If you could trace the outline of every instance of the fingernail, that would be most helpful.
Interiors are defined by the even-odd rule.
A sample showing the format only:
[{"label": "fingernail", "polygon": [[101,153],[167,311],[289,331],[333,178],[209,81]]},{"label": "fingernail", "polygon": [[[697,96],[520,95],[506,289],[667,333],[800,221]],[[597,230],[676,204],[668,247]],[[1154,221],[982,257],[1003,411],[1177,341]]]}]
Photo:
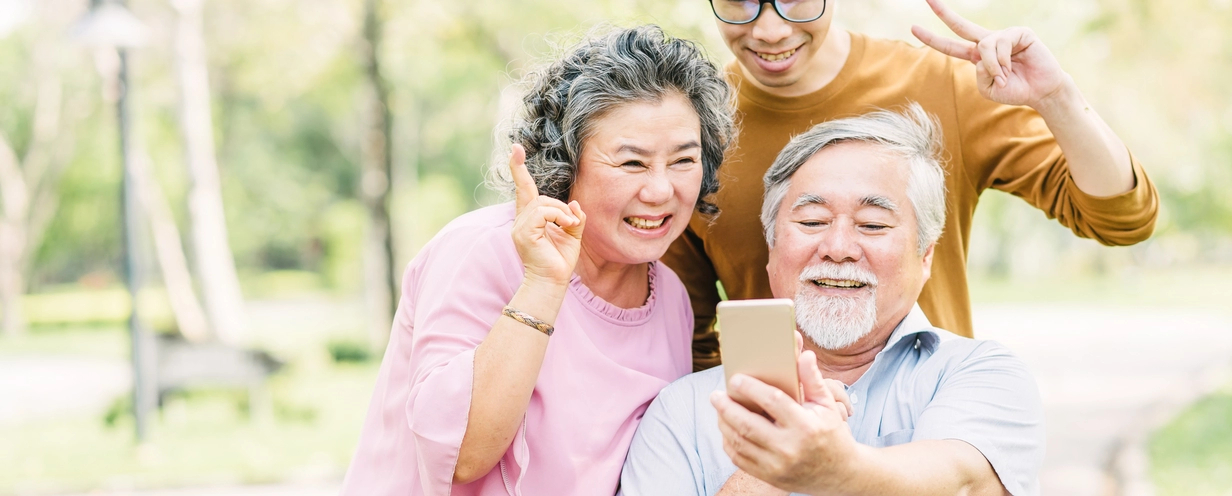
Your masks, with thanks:
[{"label": "fingernail", "polygon": [[1006,83],[1005,78],[1001,76],[996,76],[998,77],[995,77],[996,84],[1001,87],[1004,87]]},{"label": "fingernail", "polygon": [[732,388],[738,388],[742,385],[744,381],[743,376],[737,375],[731,379],[730,384]]}]

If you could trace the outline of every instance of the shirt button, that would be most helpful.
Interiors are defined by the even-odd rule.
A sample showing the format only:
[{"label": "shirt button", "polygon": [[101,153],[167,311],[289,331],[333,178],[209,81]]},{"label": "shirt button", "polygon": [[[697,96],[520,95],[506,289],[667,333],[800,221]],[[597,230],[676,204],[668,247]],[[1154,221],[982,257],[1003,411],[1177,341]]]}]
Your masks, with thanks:
[{"label": "shirt button", "polygon": [[859,398],[858,400],[858,396],[855,392],[850,395],[850,400],[853,405],[858,404]]},{"label": "shirt button", "polygon": [[919,349],[921,345],[921,343],[919,339],[917,339],[914,344],[914,349]]}]

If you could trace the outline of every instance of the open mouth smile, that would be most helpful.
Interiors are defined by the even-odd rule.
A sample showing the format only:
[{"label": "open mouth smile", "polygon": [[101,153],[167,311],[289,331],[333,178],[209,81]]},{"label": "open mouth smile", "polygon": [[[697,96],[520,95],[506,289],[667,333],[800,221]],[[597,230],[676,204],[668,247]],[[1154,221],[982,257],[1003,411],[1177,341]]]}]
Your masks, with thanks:
[{"label": "open mouth smile", "polygon": [[777,62],[785,60],[791,57],[798,49],[792,49],[787,51],[776,54],[770,54],[754,51],[757,57],[768,62]]},{"label": "open mouth smile", "polygon": [[625,222],[635,228],[645,230],[653,230],[661,227],[670,216],[666,216],[656,219],[649,219],[631,216],[623,219]]},{"label": "open mouth smile", "polygon": [[867,283],[851,280],[821,279],[810,280],[810,282],[817,286],[826,288],[847,289],[858,289],[866,287]]}]

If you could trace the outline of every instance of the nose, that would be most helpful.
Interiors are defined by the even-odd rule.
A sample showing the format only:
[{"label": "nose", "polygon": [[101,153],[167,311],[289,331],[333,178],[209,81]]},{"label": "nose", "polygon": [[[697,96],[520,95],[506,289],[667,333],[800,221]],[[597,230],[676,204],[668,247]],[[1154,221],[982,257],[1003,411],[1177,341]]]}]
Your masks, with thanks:
[{"label": "nose", "polygon": [[645,182],[639,192],[638,197],[641,202],[651,205],[659,205],[665,203],[670,200],[674,192],[674,187],[667,173],[660,171],[652,171],[646,175]]},{"label": "nose", "polygon": [[862,257],[862,250],[858,242],[858,235],[854,223],[850,219],[843,218],[835,220],[831,227],[820,234],[821,239],[817,248],[817,254],[819,258],[836,263],[851,262],[859,261]]},{"label": "nose", "polygon": [[787,21],[782,18],[774,8],[773,4],[769,3],[762,3],[760,12],[757,18],[752,24],[752,37],[767,44],[775,44],[790,36],[792,28]]}]

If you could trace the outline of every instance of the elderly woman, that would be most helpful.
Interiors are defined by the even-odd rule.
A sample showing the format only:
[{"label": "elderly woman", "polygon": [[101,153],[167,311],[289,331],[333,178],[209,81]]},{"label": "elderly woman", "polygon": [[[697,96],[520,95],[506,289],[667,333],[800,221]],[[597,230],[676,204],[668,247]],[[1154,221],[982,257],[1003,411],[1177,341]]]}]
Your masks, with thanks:
[{"label": "elderly woman", "polygon": [[522,119],[515,124],[509,169],[516,201],[477,210],[452,221],[420,252],[405,274],[402,297],[358,449],[345,480],[344,495],[614,494],[629,442],[647,405],[665,385],[691,371],[692,316],[685,289],[673,271],[656,261],[687,225],[694,210],[710,216],[718,212],[706,197],[717,190],[717,169],[734,132],[729,86],[693,43],[667,38],[658,27],[644,26],[585,41],[533,78]]}]

